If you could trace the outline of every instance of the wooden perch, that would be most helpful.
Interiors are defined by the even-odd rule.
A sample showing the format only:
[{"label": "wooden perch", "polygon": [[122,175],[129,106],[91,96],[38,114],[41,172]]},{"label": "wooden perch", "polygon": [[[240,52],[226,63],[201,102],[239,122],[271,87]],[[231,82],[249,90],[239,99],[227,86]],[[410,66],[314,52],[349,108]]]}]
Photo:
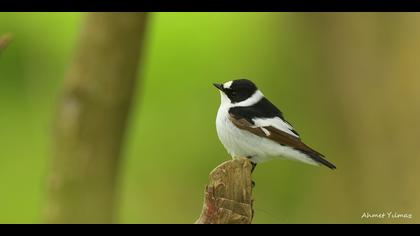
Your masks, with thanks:
[{"label": "wooden perch", "polygon": [[0,37],[0,52],[9,44],[12,38],[12,35],[9,33],[7,33],[1,36]]},{"label": "wooden perch", "polygon": [[195,223],[198,224],[250,224],[253,218],[252,197],[252,183],[251,174],[252,164],[247,160],[231,160],[223,163],[214,169],[209,176],[210,183],[206,187],[203,207],[202,212],[199,218]]}]

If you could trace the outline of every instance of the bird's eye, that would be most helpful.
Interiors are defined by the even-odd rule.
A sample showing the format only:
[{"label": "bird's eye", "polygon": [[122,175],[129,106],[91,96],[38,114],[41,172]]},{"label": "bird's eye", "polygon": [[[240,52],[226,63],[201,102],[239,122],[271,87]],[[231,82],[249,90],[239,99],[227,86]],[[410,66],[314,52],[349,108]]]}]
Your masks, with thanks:
[{"label": "bird's eye", "polygon": [[237,94],[237,92],[236,91],[232,91],[229,93],[233,96],[236,96]]}]

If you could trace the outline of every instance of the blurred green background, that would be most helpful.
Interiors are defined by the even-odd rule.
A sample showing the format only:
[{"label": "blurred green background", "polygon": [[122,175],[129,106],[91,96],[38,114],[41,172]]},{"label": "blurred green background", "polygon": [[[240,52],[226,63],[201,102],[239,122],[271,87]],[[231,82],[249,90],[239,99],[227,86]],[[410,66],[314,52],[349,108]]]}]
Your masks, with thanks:
[{"label": "blurred green background", "polygon": [[[289,161],[274,161],[259,165],[253,175],[256,182],[254,193],[255,223],[419,223],[420,138],[420,68],[419,64],[420,46],[420,15],[415,13],[152,13],[148,22],[137,91],[125,141],[118,190],[118,223],[193,223],[201,212],[203,193],[210,171],[220,163],[230,158],[218,140],[215,129],[215,119],[220,96],[211,83],[246,77],[253,80],[270,100],[278,106],[300,134],[305,142],[327,156],[339,168],[335,171]],[[58,93],[68,67],[83,19],[83,13],[0,13],[0,35],[10,31],[15,38],[0,56],[0,223],[41,223],[46,199],[45,185],[51,158],[51,134]],[[412,214],[412,219],[360,219],[364,212],[374,213],[391,212]]]}]

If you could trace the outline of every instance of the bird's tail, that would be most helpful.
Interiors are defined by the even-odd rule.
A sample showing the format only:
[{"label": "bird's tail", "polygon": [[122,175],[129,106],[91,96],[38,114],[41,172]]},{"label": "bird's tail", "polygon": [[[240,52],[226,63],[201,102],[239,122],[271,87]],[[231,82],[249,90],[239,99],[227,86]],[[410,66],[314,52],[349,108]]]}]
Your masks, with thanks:
[{"label": "bird's tail", "polygon": [[336,169],[336,166],[322,157],[325,157],[322,154],[309,151],[299,150],[309,156],[312,160],[329,168],[333,170]]}]

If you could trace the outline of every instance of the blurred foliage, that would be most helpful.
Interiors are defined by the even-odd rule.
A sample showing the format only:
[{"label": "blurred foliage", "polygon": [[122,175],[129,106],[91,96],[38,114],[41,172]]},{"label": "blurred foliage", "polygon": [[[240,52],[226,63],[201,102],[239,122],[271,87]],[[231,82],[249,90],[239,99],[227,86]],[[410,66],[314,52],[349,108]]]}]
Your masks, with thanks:
[{"label": "blurred foliage", "polygon": [[[152,13],[149,24],[140,74],[143,82],[139,83],[126,141],[120,179],[119,196],[120,206],[118,220],[122,223],[193,223],[200,213],[208,173],[221,162],[230,158],[218,140],[215,129],[215,118],[219,102],[219,94],[210,84],[243,77],[253,80],[270,100],[280,107],[288,121],[293,124],[306,143],[323,153],[338,167],[337,172],[289,161],[274,161],[259,165],[254,173],[255,223],[323,223],[420,222],[416,216],[420,211],[416,203],[420,193],[417,185],[420,149],[417,144],[420,95],[418,77],[420,73],[416,60],[420,47],[416,45],[420,30],[415,27],[420,18],[418,14],[316,14],[294,13]],[[45,181],[50,159],[51,124],[59,87],[70,61],[82,18],[81,13],[0,13],[0,35],[6,32],[14,33],[14,41],[0,56],[0,184],[0,223],[39,223],[45,203]],[[363,212],[377,213],[390,211],[414,214],[412,220],[361,220]]]}]

